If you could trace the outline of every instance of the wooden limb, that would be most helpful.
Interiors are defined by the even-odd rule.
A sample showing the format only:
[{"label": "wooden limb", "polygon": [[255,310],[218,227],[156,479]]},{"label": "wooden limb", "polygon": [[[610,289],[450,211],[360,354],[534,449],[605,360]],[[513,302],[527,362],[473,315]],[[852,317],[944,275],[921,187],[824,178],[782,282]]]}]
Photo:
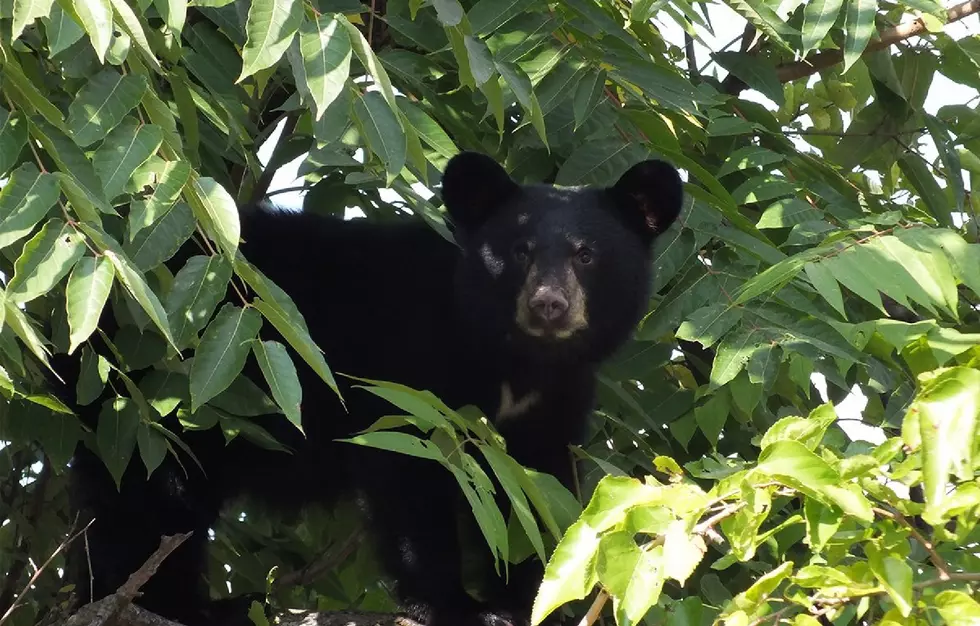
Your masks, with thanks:
[{"label": "wooden limb", "polygon": [[[843,50],[827,50],[812,54],[800,61],[780,65],[776,69],[780,82],[784,83],[808,76],[843,61]],[[920,17],[912,21],[882,30],[879,34],[878,39],[869,43],[864,54],[884,49],[894,44],[926,32],[927,28],[925,23]],[[980,0],[970,0],[950,8],[947,12],[947,23],[954,23],[972,15],[980,13]]]}]

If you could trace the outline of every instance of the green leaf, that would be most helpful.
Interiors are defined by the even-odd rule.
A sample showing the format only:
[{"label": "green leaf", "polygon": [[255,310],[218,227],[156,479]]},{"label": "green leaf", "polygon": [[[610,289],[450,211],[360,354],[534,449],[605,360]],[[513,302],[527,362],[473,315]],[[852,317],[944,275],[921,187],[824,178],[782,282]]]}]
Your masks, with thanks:
[{"label": "green leaf", "polygon": [[766,343],[766,336],[756,329],[748,326],[741,326],[726,336],[718,346],[716,356],[712,365],[710,377],[712,387],[717,388],[726,384],[736,377],[744,367],[750,357],[758,347]]},{"label": "green leaf", "polygon": [[717,178],[721,178],[729,174],[751,168],[765,167],[785,160],[784,156],[778,153],[762,147],[756,146],[747,146],[738,149],[727,158],[717,173]]},{"label": "green leaf", "polygon": [[26,26],[33,24],[36,19],[41,18],[48,17],[52,8],[53,0],[12,0],[13,8],[12,7],[11,41],[18,39],[23,32]]},{"label": "green leaf", "polygon": [[770,36],[777,42],[783,42],[784,37],[795,34],[794,29],[784,22],[772,6],[764,0],[731,0],[730,6],[760,30]]},{"label": "green leaf", "polygon": [[795,197],[789,197],[776,200],[766,208],[756,225],[758,229],[775,228],[787,228],[798,224],[821,219],[824,215],[812,205]]},{"label": "green leaf", "polygon": [[186,203],[177,202],[149,227],[140,231],[131,242],[124,245],[124,249],[136,267],[141,271],[146,272],[156,267],[173,256],[184,242],[194,233],[196,226],[193,211]]},{"label": "green leaf", "polygon": [[534,0],[479,0],[468,10],[467,17],[473,34],[477,36],[483,36],[499,29],[517,16],[522,15],[534,4]]},{"label": "green leaf", "polygon": [[725,335],[741,318],[741,309],[723,304],[712,304],[697,311],[689,316],[676,331],[677,338],[690,341],[697,341],[706,347],[710,347]]},{"label": "green leaf", "polygon": [[807,542],[814,552],[820,552],[835,534],[840,526],[843,518],[840,512],[824,505],[809,497],[804,503],[804,515],[807,531]]},{"label": "green leaf", "polygon": [[151,476],[164,460],[168,449],[167,439],[149,424],[144,423],[140,423],[137,432],[137,443],[141,458],[147,470],[147,477]]},{"label": "green leaf", "polygon": [[600,541],[598,533],[581,519],[571,525],[557,545],[546,566],[544,576],[533,604],[531,619],[532,624],[539,624],[557,608],[568,602],[585,598],[591,591],[598,579],[595,568]]},{"label": "green leaf", "polygon": [[303,3],[299,0],[253,0],[249,9],[245,28],[247,36],[247,40],[242,52],[243,69],[235,82],[238,83],[250,76],[277,63],[289,46],[303,19]]},{"label": "green leaf", "polygon": [[114,272],[111,262],[103,257],[84,257],[78,261],[69,277],[66,289],[66,307],[70,333],[70,346],[67,354],[73,353],[95,330],[110,292],[114,277]]},{"label": "green leaf", "polygon": [[439,461],[445,461],[445,457],[436,445],[431,442],[406,433],[390,431],[378,431],[359,434],[351,438],[338,440],[361,445],[395,452],[425,459]]},{"label": "green leaf", "polygon": [[25,244],[22,252],[15,264],[15,271],[7,286],[7,297],[9,301],[20,303],[28,302],[48,292],[67,274],[84,253],[86,248],[79,233],[70,225],[57,218],[51,218],[38,233]]},{"label": "green leaf", "polygon": [[142,229],[149,227],[167,213],[180,196],[182,190],[189,179],[191,171],[190,164],[184,161],[166,162],[159,176],[159,180],[150,197],[143,202],[136,202],[131,205],[128,224],[128,234],[131,242]]},{"label": "green leaf", "polygon": [[50,56],[54,57],[78,41],[86,32],[57,2],[52,5],[49,17],[43,20],[46,32]]},{"label": "green leaf", "polygon": [[148,85],[145,76],[133,74],[122,75],[113,69],[105,69],[89,79],[69,105],[69,114],[67,123],[75,141],[80,147],[86,147],[105,137],[117,125],[125,118],[126,114],[139,104]]},{"label": "green leaf", "polygon": [[175,35],[179,35],[183,29],[185,23],[187,10],[187,0],[153,0],[153,6],[155,7],[167,26]]},{"label": "green leaf", "polygon": [[330,387],[336,394],[341,395],[334,378],[320,350],[310,336],[308,328],[302,315],[290,297],[285,292],[239,255],[235,263],[235,270],[258,295],[260,299],[252,303],[263,315],[283,336],[290,345]]},{"label": "green leaf", "polygon": [[113,265],[116,277],[161,332],[168,342],[176,348],[165,311],[156,294],[152,291],[142,275],[137,269],[119,245],[100,229],[93,224],[82,222],[77,225]]},{"label": "green leaf", "polygon": [[113,29],[112,16],[112,8],[108,0],[70,0],[71,7],[80,20],[82,26],[89,37],[100,63],[105,63],[105,56],[111,42]]},{"label": "green leaf", "polygon": [[363,66],[368,70],[392,111],[397,109],[396,98],[392,84],[385,70],[374,53],[370,44],[359,30],[343,16],[336,17],[347,30],[353,51],[358,57]]},{"label": "green leaf", "polygon": [[159,126],[142,124],[131,117],[126,117],[121,124],[111,131],[93,155],[93,163],[97,174],[102,181],[106,197],[110,200],[123,193],[126,185],[137,168],[159,149],[163,139],[163,131]]},{"label": "green leaf", "polygon": [[249,351],[249,341],[255,338],[262,324],[262,319],[258,312],[252,308],[241,308],[227,302],[208,326],[195,353],[195,357],[190,372],[190,392],[192,412],[226,389],[235,379],[242,370]]},{"label": "green leaf", "polygon": [[506,454],[490,446],[482,445],[479,447],[501,484],[512,506],[512,510],[539,557],[544,561],[546,559],[543,541],[537,524],[521,486],[521,474],[524,474],[524,469],[514,461],[508,462]]},{"label": "green leaf", "polygon": [[915,416],[918,421],[922,450],[922,477],[926,506],[923,518],[928,524],[939,525],[944,523],[944,503],[947,498],[947,483],[951,473],[963,480],[971,480],[973,475],[974,444],[980,412],[980,371],[965,367],[954,367],[940,372],[924,381],[922,390],[915,399],[905,417],[906,422]]},{"label": "green leaf", "polygon": [[407,139],[396,114],[390,107],[379,92],[368,92],[355,99],[353,107],[355,117],[363,128],[369,148],[384,162],[389,182],[399,175],[405,165],[407,154]]},{"label": "green leaf", "polygon": [[576,86],[573,98],[574,131],[580,127],[603,98],[606,79],[606,70],[600,70],[582,79]]},{"label": "green leaf", "polygon": [[590,184],[611,185],[630,167],[647,156],[646,150],[639,145],[626,143],[618,139],[609,139],[582,145],[567,158],[559,170],[555,180],[557,185],[567,186]]},{"label": "green leaf", "polygon": [[438,19],[444,26],[452,27],[458,25],[462,20],[464,12],[458,0],[431,0],[436,11]]},{"label": "green leaf", "polygon": [[803,54],[806,55],[809,51],[818,47],[833,26],[840,12],[844,0],[810,0],[805,5],[802,33],[802,42]]},{"label": "green leaf", "polygon": [[980,604],[965,592],[956,590],[945,590],[935,595],[933,602],[935,608],[948,626],[969,626],[980,620]]},{"label": "green leaf", "polygon": [[827,265],[822,263],[817,263],[809,262],[804,265],[804,270],[811,283],[818,293],[846,319],[846,313],[844,307],[842,295],[837,281]]},{"label": "green leaf", "polygon": [[950,208],[946,196],[926,164],[921,157],[913,153],[906,153],[897,161],[907,182],[917,193],[931,214],[944,225],[951,226]]},{"label": "green leaf", "polygon": [[188,203],[194,211],[196,217],[203,224],[208,235],[220,245],[222,251],[231,259],[235,258],[240,238],[240,220],[237,206],[233,198],[221,184],[209,177],[193,178],[189,187],[184,187]]},{"label": "green leaf", "polygon": [[58,180],[49,173],[42,173],[31,163],[25,163],[12,173],[5,185],[0,190],[0,248],[4,248],[28,235],[39,221],[44,218],[52,206],[57,202],[59,195]]},{"label": "green leaf", "polygon": [[695,408],[695,419],[699,427],[712,447],[716,447],[720,435],[726,422],[731,408],[729,393],[714,393],[707,402]]},{"label": "green leaf", "polygon": [[926,127],[933,139],[945,171],[945,180],[948,188],[952,193],[956,211],[960,212],[964,211],[965,193],[962,175],[962,167],[959,156],[946,124],[934,116],[926,114],[924,118]]},{"label": "green leaf", "polygon": [[299,44],[306,82],[306,88],[312,97],[315,107],[314,120],[320,120],[327,108],[345,88],[350,71],[350,64],[352,53],[350,38],[347,32],[343,30],[340,22],[332,17],[320,15],[315,22],[304,20],[299,32]]},{"label": "green leaf", "polygon": [[398,103],[401,111],[418,136],[435,151],[448,159],[460,151],[442,127],[417,105],[406,98],[399,98]]},{"label": "green leaf", "polygon": [[[60,180],[62,190],[75,212],[81,215],[85,215],[84,211],[100,211],[106,213],[113,212],[105,197],[101,182],[91,162],[84,153],[69,137],[56,127],[38,118],[33,118],[31,122],[32,132],[44,148],[48,155],[54,159],[60,171],[53,174]],[[97,215],[93,213],[94,218],[84,217],[92,221],[98,221]]]},{"label": "green leaf", "polygon": [[96,443],[101,457],[114,480],[117,488],[121,488],[121,481],[136,445],[137,433],[140,423],[139,411],[134,402],[125,397],[117,397],[105,402],[100,413],[96,433]]},{"label": "green leaf", "polygon": [[280,343],[273,341],[257,341],[252,341],[252,350],[268,385],[276,402],[290,421],[302,432],[301,406],[302,400],[302,390],[296,369],[285,347]]},{"label": "green leaf", "polygon": [[843,72],[847,72],[862,55],[875,29],[875,18],[878,7],[878,0],[851,0],[847,3],[844,26],[845,39],[844,46],[844,65]]},{"label": "green leaf", "polygon": [[751,54],[739,52],[724,51],[712,53],[712,58],[720,65],[750,87],[757,90],[772,100],[779,106],[784,105],[784,95],[782,86],[774,65],[763,57]]},{"label": "green leaf", "polygon": [[913,595],[913,572],[911,568],[905,561],[890,554],[883,554],[873,543],[865,544],[865,550],[871,570],[883,586],[903,617],[909,617],[912,611]]},{"label": "green leaf", "polygon": [[117,18],[116,23],[124,34],[128,35],[131,41],[136,42],[136,48],[152,69],[159,73],[163,74],[163,69],[150,47],[143,25],[138,17],[125,0],[109,0]]},{"label": "green leaf", "polygon": [[494,74],[495,69],[492,54],[486,44],[482,40],[468,35],[464,35],[464,44],[468,54],[470,69],[477,86],[481,86],[489,80]]},{"label": "green leaf", "polygon": [[23,114],[17,111],[10,113],[0,106],[0,175],[5,175],[19,160],[20,153],[27,144],[28,134],[28,126]]},{"label": "green leaf", "polygon": [[82,348],[80,371],[75,385],[76,395],[76,403],[81,406],[89,405],[100,396],[108,379],[111,367],[107,360],[94,352],[87,346]]}]

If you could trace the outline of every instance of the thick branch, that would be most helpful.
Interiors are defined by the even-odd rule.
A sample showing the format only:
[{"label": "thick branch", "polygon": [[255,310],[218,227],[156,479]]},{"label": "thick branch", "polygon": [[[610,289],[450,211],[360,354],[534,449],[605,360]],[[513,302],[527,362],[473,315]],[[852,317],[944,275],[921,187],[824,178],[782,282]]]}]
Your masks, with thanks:
[{"label": "thick branch", "polygon": [[[776,68],[779,79],[783,83],[807,76],[842,62],[843,58],[843,50],[828,50],[815,53],[800,61],[781,65]],[[870,42],[864,53],[865,54],[884,49],[894,44],[926,32],[927,28],[923,19],[918,19],[885,29],[879,33],[878,40]],[[947,11],[947,23],[953,23],[980,12],[980,0],[971,0],[954,6]]]}]

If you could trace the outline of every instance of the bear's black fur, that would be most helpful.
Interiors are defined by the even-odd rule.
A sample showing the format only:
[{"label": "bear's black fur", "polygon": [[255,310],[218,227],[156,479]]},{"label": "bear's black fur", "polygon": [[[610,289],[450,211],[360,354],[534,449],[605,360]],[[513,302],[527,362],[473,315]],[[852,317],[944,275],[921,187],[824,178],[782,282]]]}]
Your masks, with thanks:
[{"label": "bear's black fur", "polygon": [[[675,168],[653,160],[635,165],[611,188],[560,189],[545,185],[519,186],[490,157],[466,152],[448,163],[441,192],[454,226],[457,248],[419,220],[385,224],[256,209],[242,212],[242,251],[253,264],[291,295],[334,371],[397,382],[435,393],[450,406],[476,405],[495,421],[513,456],[522,464],[552,474],[571,487],[570,443],[579,442],[592,405],[596,366],[626,340],[648,304],[651,243],[678,217],[683,190]],[[239,437],[227,446],[219,429],[180,433],[205,468],[207,479],[185,455],[182,466],[170,455],[148,480],[141,460],[134,454],[119,492],[101,460],[82,445],[73,460],[70,497],[83,519],[98,518],[88,532],[92,579],[80,541],[71,559],[78,591],[86,600],[90,582],[96,599],[115,591],[158,545],[161,535],[193,530],[194,536],[167,559],[145,587],[139,605],[185,623],[215,623],[202,592],[208,532],[225,500],[244,492],[285,511],[312,502],[330,503],[345,488],[357,488],[365,496],[373,537],[410,617],[438,626],[526,622],[538,578],[514,577],[484,604],[471,599],[462,587],[454,507],[461,494],[450,473],[436,463],[333,440],[353,434],[393,409],[382,400],[339,379],[349,412],[344,412],[335,394],[294,354],[303,389],[303,437],[280,416],[256,418],[296,453],[292,455],[258,448]],[[261,336],[283,341],[267,322]],[[257,383],[265,384],[251,361],[246,370]],[[172,414],[163,423],[181,432]]]}]

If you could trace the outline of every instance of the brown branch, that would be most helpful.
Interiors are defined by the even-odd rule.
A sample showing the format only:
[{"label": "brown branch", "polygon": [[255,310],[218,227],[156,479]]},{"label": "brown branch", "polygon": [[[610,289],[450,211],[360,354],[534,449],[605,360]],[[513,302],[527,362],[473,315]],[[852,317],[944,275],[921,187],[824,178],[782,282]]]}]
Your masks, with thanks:
[{"label": "brown branch", "polygon": [[17,554],[7,573],[3,588],[0,592],[0,614],[6,615],[9,610],[13,607],[16,587],[29,562],[33,538],[46,499],[47,489],[51,474],[50,466],[47,457],[43,457],[41,470],[33,485],[34,489],[30,506],[22,526],[18,531],[20,535],[16,549]]},{"label": "brown branch", "polygon": [[82,529],[69,537],[61,543],[35,572],[27,584],[4,614],[0,618],[0,625],[7,621],[20,605],[28,592],[33,588],[36,581],[58,554],[65,550],[73,541],[86,532],[88,528],[94,520],[92,520]]},{"label": "brown branch", "polygon": [[[153,577],[161,564],[172,552],[191,536],[192,532],[162,537],[158,548],[144,563],[141,567],[130,575],[126,582],[121,585],[115,593],[94,603],[89,604],[83,607],[67,621],[66,626],[100,626],[123,623],[128,620],[116,620],[124,613],[133,608],[132,603],[139,593],[140,589]],[[155,621],[150,623],[161,624]]]},{"label": "brown branch", "polygon": [[[784,83],[808,76],[843,61],[843,51],[838,49],[817,52],[800,61],[780,65],[776,69],[780,82]],[[884,49],[894,44],[926,32],[927,28],[925,21],[921,17],[912,21],[882,30],[879,34],[877,40],[870,42],[863,54],[869,53]],[[953,23],[980,12],[980,0],[970,0],[950,8],[947,12],[947,23]]]},{"label": "brown branch", "polygon": [[307,585],[314,581],[323,573],[337,568],[344,562],[363,540],[365,533],[364,528],[358,528],[344,541],[338,545],[332,546],[333,549],[325,551],[321,556],[302,569],[287,573],[275,580],[274,587],[279,588],[295,585]]}]

